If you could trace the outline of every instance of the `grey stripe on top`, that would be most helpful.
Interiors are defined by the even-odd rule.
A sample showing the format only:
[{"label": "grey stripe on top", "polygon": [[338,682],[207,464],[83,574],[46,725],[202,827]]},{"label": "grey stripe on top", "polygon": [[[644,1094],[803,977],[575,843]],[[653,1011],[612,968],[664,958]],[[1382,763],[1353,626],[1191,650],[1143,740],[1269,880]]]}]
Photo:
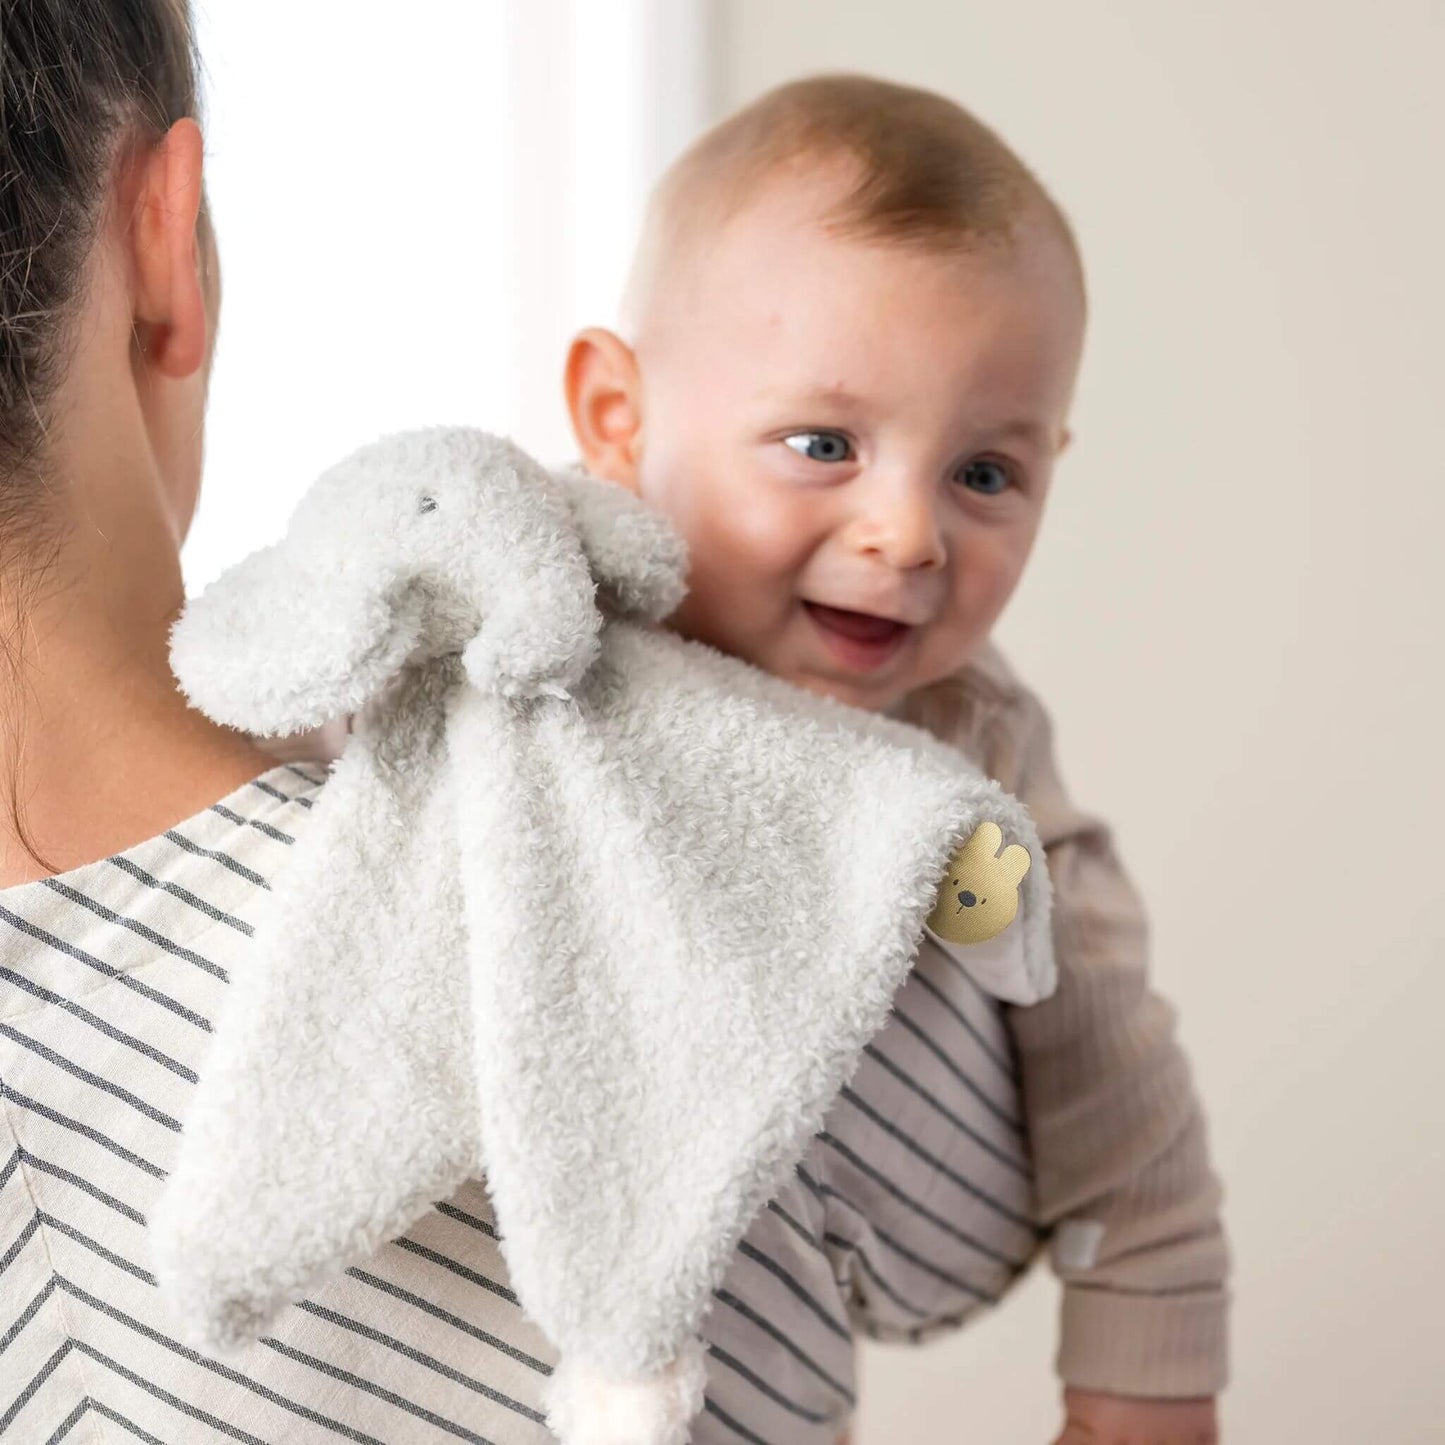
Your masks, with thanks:
[{"label": "grey stripe on top", "polygon": [[[246,967],[255,910],[325,792],[321,767],[286,763],[135,849],[60,876],[0,893],[0,1440],[380,1442],[390,1445],[462,1440],[502,1445],[546,1445],[540,1396],[556,1353],[515,1301],[483,1185],[472,1180],[408,1231],[285,1313],[271,1334],[234,1358],[210,1359],[177,1341],[153,1284],[144,1219],[164,1180],[229,980]],[[999,1012],[939,950],[925,946],[888,1026],[873,1043],[798,1170],[743,1240],[707,1318],[709,1396],[694,1441],[819,1445],[836,1439],[855,1405],[854,1331],[908,1339],[969,1317],[1000,1296],[1037,1244],[1009,1043]]]}]

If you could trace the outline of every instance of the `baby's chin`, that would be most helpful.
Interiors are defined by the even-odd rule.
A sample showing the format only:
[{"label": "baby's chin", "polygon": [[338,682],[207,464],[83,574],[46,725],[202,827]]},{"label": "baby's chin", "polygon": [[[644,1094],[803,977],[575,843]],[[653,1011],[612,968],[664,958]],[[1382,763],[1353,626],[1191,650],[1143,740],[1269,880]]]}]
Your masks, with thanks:
[{"label": "baby's chin", "polygon": [[906,668],[897,674],[871,677],[866,674],[837,673],[824,666],[791,660],[750,658],[757,666],[803,689],[845,705],[871,712],[888,713],[898,709],[916,685]]},{"label": "baby's chin", "polygon": [[821,670],[765,668],[812,692],[867,711],[901,717],[912,714],[910,702],[963,668],[969,659],[961,654],[956,663],[951,665],[935,665],[933,669],[921,672],[916,665],[902,670],[898,675],[875,678],[835,676]]}]

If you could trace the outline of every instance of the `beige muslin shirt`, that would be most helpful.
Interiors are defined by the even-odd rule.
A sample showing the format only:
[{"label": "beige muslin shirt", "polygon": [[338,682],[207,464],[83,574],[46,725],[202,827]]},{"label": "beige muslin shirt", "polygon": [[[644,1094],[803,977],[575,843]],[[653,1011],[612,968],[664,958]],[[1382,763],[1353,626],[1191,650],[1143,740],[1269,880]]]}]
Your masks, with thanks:
[{"label": "beige muslin shirt", "polygon": [[1018,1058],[1039,1223],[1052,1231],[1052,1263],[1064,1286],[1058,1368],[1065,1382],[1081,1388],[1138,1396],[1179,1397],[1214,1394],[1227,1382],[1230,1251],[1221,1216],[1222,1186],[1211,1165],[1205,1117],[1175,1031],[1175,1011],[1148,983],[1149,933],[1144,904],[1119,859],[1108,823],[1072,801],[1059,774],[1051,715],[992,641],[957,676],[911,696],[899,712],[958,746],[1029,809],[1043,844],[1054,891],[1053,934],[1060,983],[1054,995],[1038,1005],[1005,1009]]}]

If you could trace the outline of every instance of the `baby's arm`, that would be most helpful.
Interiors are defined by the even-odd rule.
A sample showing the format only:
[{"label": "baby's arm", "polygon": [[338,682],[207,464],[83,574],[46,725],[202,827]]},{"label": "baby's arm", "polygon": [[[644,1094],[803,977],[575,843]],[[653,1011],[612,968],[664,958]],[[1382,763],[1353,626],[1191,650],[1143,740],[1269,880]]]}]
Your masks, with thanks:
[{"label": "baby's arm", "polygon": [[[1175,1010],[1148,987],[1148,921],[1141,901],[1117,856],[1108,824],[1076,807],[1065,792],[1054,755],[1052,719],[1036,696],[1020,683],[997,731],[991,772],[1028,807],[1044,846],[1054,890],[1054,938],[1060,985],[1051,999],[1008,1013],[1020,1060],[1040,1222],[1054,1229],[1053,1265],[1065,1285],[1058,1369],[1069,1390],[1071,1442],[1093,1438],[1134,1440],[1128,1413],[1171,1416],[1179,1429],[1146,1436],[1169,1444],[1212,1438],[1213,1397],[1226,1382],[1229,1251],[1220,1216],[1222,1188],[1210,1165],[1205,1121],[1175,1029]],[[1192,1401],[1195,1405],[1153,1410],[1145,1401]]]}]

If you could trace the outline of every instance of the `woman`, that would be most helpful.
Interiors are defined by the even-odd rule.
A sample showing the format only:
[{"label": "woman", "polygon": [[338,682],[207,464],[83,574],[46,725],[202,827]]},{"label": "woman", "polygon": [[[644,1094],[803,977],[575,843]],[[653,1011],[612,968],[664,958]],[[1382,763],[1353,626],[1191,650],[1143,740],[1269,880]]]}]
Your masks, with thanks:
[{"label": "woman", "polygon": [[168,668],[167,633],[184,600],[179,552],[198,498],[205,399],[219,303],[217,260],[206,213],[192,31],[183,0],[8,0],[0,9],[0,85],[3,89],[0,304],[0,633],[3,643],[0,761],[0,1438],[31,1442],[83,1439],[322,1441],[547,1440],[538,1404],[552,1356],[511,1300],[480,1185],[465,1190],[407,1237],[290,1312],[269,1337],[232,1361],[208,1360],[177,1343],[149,1275],[144,1218],[160,1187],[230,973],[244,964],[249,918],[325,781],[321,766],[287,764],[187,707]]}]

